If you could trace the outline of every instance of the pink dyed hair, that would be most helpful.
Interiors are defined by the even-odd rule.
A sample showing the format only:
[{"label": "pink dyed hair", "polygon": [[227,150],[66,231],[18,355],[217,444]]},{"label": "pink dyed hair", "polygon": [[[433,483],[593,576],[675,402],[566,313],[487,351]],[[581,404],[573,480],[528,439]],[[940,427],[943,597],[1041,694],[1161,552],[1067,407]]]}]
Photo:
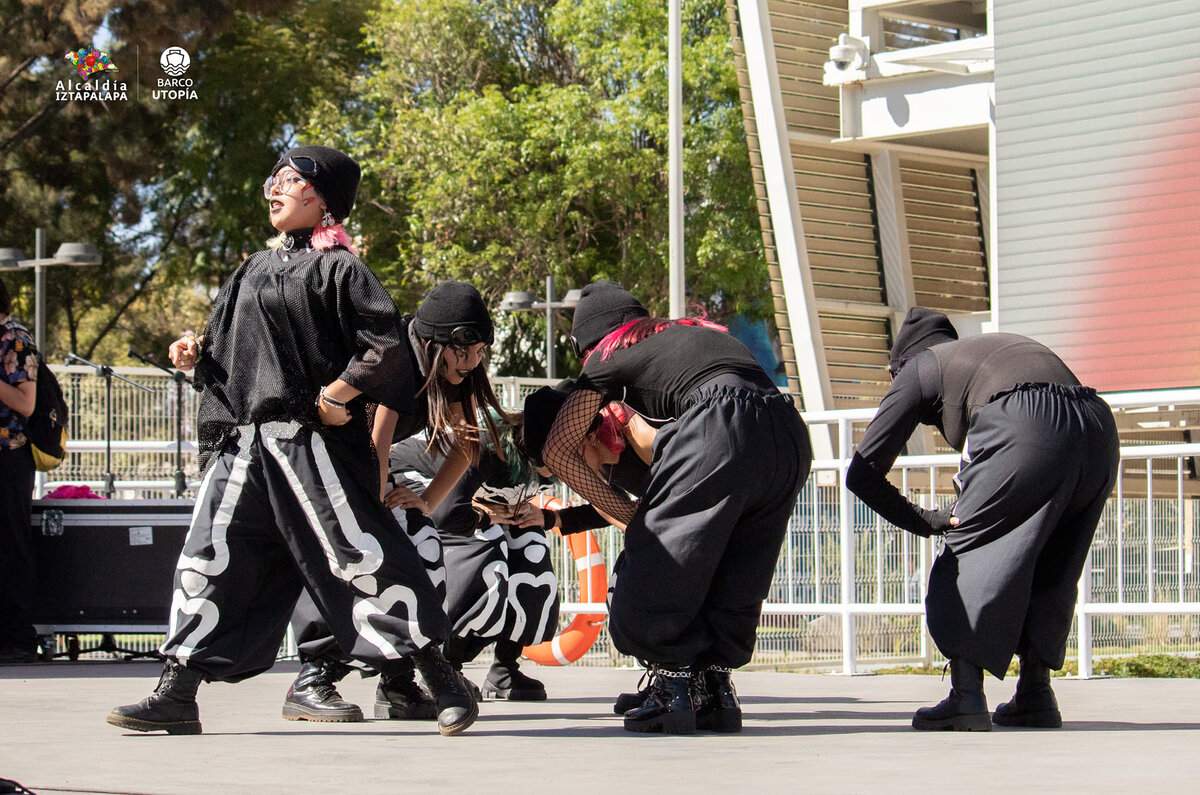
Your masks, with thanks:
[{"label": "pink dyed hair", "polygon": [[728,328],[701,317],[689,317],[677,319],[644,317],[633,319],[615,329],[603,338],[587,355],[584,360],[584,365],[599,352],[602,361],[609,359],[614,351],[629,347],[672,326],[683,326],[698,327],[728,333]]},{"label": "pink dyed hair", "polygon": [[318,223],[314,228],[312,233],[311,244],[314,249],[324,251],[339,245],[344,247],[357,256],[357,250],[341,222],[328,227],[323,227]]}]

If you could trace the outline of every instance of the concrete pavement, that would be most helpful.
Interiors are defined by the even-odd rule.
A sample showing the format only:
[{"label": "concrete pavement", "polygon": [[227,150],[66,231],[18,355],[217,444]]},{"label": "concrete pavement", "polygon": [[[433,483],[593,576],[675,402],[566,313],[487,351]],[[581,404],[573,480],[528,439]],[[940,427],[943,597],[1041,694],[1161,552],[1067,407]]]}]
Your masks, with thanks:
[{"label": "concrete pavement", "polygon": [[[613,695],[636,684],[638,671],[599,669],[535,669],[550,690],[551,700],[540,704],[484,703],[477,724],[463,737],[442,739],[428,723],[372,721],[358,725],[283,722],[278,711],[296,665],[288,663],[245,683],[203,685],[200,694],[203,736],[129,735],[103,722],[109,707],[142,699],[155,685],[159,666],[146,663],[60,663],[0,669],[0,776],[17,780],[37,792],[158,793],[425,792],[459,793],[796,792],[992,792],[1017,787],[1038,792],[1193,792],[1200,783],[1200,680],[1056,680],[1066,724],[1061,731],[994,730],[990,733],[916,733],[908,727],[914,708],[942,698],[949,684],[927,676],[861,676],[742,673],[737,676],[747,715],[745,732],[732,736],[661,737],[627,734],[609,710]],[[343,683],[342,693],[372,711],[374,681],[354,677]],[[1008,698],[1015,681],[987,681],[992,706]],[[467,671],[478,683],[485,668]]]}]

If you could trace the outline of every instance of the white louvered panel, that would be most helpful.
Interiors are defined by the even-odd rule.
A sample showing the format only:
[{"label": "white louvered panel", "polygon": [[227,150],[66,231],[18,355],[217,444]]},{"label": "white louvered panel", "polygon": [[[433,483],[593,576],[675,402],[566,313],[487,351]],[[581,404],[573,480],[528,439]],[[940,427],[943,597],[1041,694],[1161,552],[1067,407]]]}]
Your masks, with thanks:
[{"label": "white louvered panel", "polygon": [[[1190,0],[1132,4],[1115,0],[1047,4],[1037,0],[995,0],[997,121],[998,315],[1000,329],[1033,336],[1054,348],[1085,382],[1105,391],[1200,386],[1200,315],[1195,308],[1200,289],[1200,80],[1200,3]],[[1063,59],[1064,46],[1075,55]]]},{"label": "white louvered panel", "polygon": [[819,314],[832,393],[837,408],[875,407],[890,386],[888,367],[890,340],[886,319],[823,312]]},{"label": "white louvered panel", "polygon": [[901,159],[901,175],[909,248],[917,304],[949,312],[986,311],[989,307],[987,266],[984,247],[976,181],[970,168],[923,161]]},{"label": "white louvered panel", "polygon": [[[838,90],[822,85],[822,70],[828,48],[846,28],[848,20],[846,0],[770,0],[769,7],[781,93],[789,129],[831,136],[839,133]],[[733,37],[733,49],[771,291],[789,391],[801,393],[781,274],[776,255],[744,52],[738,35],[736,2],[727,0],[726,7]],[[821,218],[814,219],[812,235],[826,242],[828,258],[846,257],[856,262],[859,254],[874,243],[874,230],[869,217],[863,222],[861,210],[842,210],[832,206]],[[836,286],[830,289],[849,295],[862,288],[862,275],[853,269],[845,274],[833,268],[825,278]],[[833,178],[840,174],[852,179],[861,172],[849,164],[840,170],[832,165],[824,175]]]}]

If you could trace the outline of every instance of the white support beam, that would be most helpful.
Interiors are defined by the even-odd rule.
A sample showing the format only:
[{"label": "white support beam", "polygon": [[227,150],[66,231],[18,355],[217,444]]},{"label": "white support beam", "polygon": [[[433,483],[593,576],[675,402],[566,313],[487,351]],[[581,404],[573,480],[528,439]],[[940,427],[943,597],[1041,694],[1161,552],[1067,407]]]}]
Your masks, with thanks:
[{"label": "white support beam", "polygon": [[900,80],[870,80],[859,84],[859,130],[854,137],[879,139],[945,132],[958,129],[981,128],[989,123],[989,103],[994,85],[990,75],[963,76],[936,72],[926,72]]},{"label": "white support beam", "polygon": [[[833,401],[798,201],[786,119],[782,102],[767,0],[738,0],[738,8],[756,125],[761,152],[767,197],[779,267],[782,275],[792,341],[806,411],[833,409]],[[814,428],[810,431],[816,458],[830,457],[834,448],[829,429]]]}]

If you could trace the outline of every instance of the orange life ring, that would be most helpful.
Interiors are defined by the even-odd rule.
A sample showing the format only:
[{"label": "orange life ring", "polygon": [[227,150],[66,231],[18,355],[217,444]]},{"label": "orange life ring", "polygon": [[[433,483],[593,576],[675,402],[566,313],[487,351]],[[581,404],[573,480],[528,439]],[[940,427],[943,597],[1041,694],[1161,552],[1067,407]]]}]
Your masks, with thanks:
[{"label": "orange life ring", "polygon": [[[599,636],[607,617],[606,613],[580,613],[553,639],[524,649],[523,656],[541,665],[554,666],[566,665],[581,659],[593,645]],[[591,530],[569,535],[564,538],[575,561],[579,579],[579,602],[588,603],[604,602],[607,594],[607,569],[605,559]],[[552,498],[544,502],[544,507],[558,510],[564,506],[557,500]]]}]

